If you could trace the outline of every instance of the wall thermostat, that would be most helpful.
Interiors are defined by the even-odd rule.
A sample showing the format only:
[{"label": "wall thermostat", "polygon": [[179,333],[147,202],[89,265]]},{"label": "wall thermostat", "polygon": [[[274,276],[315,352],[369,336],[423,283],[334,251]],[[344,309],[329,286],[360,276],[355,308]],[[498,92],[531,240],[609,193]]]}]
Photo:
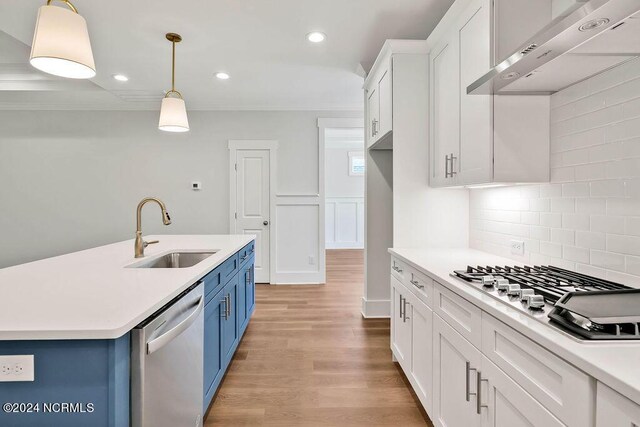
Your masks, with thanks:
[{"label": "wall thermostat", "polygon": [[202,183],[200,182],[195,181],[191,183],[191,186],[192,190],[197,191],[202,189]]}]

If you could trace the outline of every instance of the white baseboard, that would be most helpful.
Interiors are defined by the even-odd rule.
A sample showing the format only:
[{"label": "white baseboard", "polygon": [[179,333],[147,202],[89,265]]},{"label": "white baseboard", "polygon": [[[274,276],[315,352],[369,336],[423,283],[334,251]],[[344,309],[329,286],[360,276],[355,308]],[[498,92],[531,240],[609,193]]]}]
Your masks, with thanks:
[{"label": "white baseboard", "polygon": [[362,300],[362,316],[365,318],[390,318],[390,300],[368,300],[363,297]]},{"label": "white baseboard", "polygon": [[325,279],[324,275],[319,272],[276,272],[271,284],[275,284],[279,285],[284,284],[288,285],[299,284],[325,284]]},{"label": "white baseboard", "polygon": [[364,249],[364,246],[362,242],[334,242],[336,241],[330,242],[326,241],[325,244],[325,248],[329,250],[334,249]]}]

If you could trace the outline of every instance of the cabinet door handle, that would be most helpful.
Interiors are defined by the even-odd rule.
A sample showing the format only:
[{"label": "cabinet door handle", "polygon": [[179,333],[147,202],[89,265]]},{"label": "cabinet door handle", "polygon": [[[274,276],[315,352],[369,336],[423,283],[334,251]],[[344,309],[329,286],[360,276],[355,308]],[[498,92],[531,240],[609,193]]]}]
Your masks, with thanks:
[{"label": "cabinet door handle", "polygon": [[220,318],[224,317],[225,320],[229,319],[228,318],[227,312],[228,310],[228,302],[226,294],[225,297],[219,302],[224,304],[224,310],[222,314],[221,312]]},{"label": "cabinet door handle", "polygon": [[486,405],[482,404],[481,387],[483,381],[488,383],[488,379],[483,379],[480,371],[477,371],[477,382],[476,384],[477,388],[476,401],[477,399],[476,406],[476,410],[477,414],[481,414],[481,411],[483,407],[488,409],[488,405]]},{"label": "cabinet door handle", "polygon": [[445,155],[445,178],[448,178],[449,176],[449,155]]},{"label": "cabinet door handle", "polygon": [[476,369],[475,368],[471,368],[471,364],[468,360],[466,363],[466,377],[465,375],[466,381],[466,401],[469,402],[470,400],[470,396],[477,395],[477,393],[472,393],[470,390],[470,384],[471,380],[470,379],[470,372],[472,371],[476,371]]},{"label": "cabinet door handle", "polygon": [[450,176],[453,177],[457,174],[454,167],[454,160],[457,160],[457,158],[452,152],[450,157],[451,167]]},{"label": "cabinet door handle", "polygon": [[227,297],[227,308],[228,310],[226,315],[226,319],[228,319],[231,315],[231,303],[230,294],[227,294],[226,299]]},{"label": "cabinet door handle", "polygon": [[399,300],[399,318],[403,319],[403,299],[402,295],[400,295]]},{"label": "cabinet door handle", "polygon": [[411,318],[410,317],[406,315],[406,310],[408,304],[409,306],[409,304],[405,297],[404,302],[403,320],[403,322],[407,322],[406,321]]}]

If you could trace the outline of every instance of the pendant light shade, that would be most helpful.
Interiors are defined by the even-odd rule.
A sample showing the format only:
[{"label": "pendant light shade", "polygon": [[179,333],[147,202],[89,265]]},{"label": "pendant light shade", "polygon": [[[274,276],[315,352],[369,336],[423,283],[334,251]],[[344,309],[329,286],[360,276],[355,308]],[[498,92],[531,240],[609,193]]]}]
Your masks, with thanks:
[{"label": "pendant light shade", "polygon": [[96,71],[86,21],[69,1],[62,0],[70,9],[50,5],[52,0],[48,0],[47,4],[39,8],[30,57],[30,62],[32,66],[44,72],[58,76],[77,79],[87,79],[96,76]]},{"label": "pendant light shade", "polygon": [[185,103],[182,98],[166,97],[162,100],[159,124],[159,129],[164,131],[175,132],[185,132],[189,131],[189,127]]},{"label": "pendant light shade", "polygon": [[180,35],[173,33],[166,34],[167,39],[172,42],[172,88],[166,94],[162,101],[158,128],[163,131],[176,132],[185,132],[189,131],[189,127],[185,102],[180,93],[175,88],[175,45],[182,40]]}]

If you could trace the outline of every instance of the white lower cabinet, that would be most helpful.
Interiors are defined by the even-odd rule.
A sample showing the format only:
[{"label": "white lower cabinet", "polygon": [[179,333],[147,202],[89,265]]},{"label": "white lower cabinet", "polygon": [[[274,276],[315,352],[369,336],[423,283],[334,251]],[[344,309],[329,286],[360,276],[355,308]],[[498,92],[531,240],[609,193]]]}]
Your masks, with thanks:
[{"label": "white lower cabinet", "polygon": [[433,312],[415,293],[411,291],[392,275],[391,280],[391,291],[393,302],[391,327],[391,348],[395,358],[404,370],[417,396],[426,410],[430,412],[432,408],[432,387],[433,381],[432,374],[433,342],[432,338],[433,324]]},{"label": "white lower cabinet", "polygon": [[[603,385],[598,384],[597,423],[595,418],[596,388],[595,380],[495,318],[486,314],[473,304],[439,283],[433,282],[427,276],[396,259],[390,275],[392,300],[391,315],[391,350],[435,426],[444,427],[605,427],[613,426],[640,427],[640,407]],[[399,266],[402,276],[393,268]]]},{"label": "white lower cabinet", "polygon": [[416,298],[414,296],[411,300],[411,340],[412,344],[411,349],[411,377],[410,381],[416,394],[428,413],[432,412],[433,374],[433,367],[432,363],[433,359],[433,341],[432,337],[433,325],[433,311]]},{"label": "white lower cabinet", "polygon": [[411,367],[411,328],[412,314],[406,310],[412,308],[406,298],[408,292],[400,282],[393,276],[391,276],[391,287],[392,301],[391,314],[392,318],[391,325],[391,344],[392,350],[397,360],[405,372],[410,371]]},{"label": "white lower cabinet", "polygon": [[444,427],[472,427],[481,425],[481,418],[477,415],[475,374],[481,363],[481,352],[438,316],[434,314],[433,329],[433,410],[429,415],[435,426]]},{"label": "white lower cabinet", "polygon": [[598,381],[597,385],[596,414],[596,427],[636,427],[640,426],[640,406]]},{"label": "white lower cabinet", "polygon": [[483,355],[482,359],[481,368],[477,374],[478,385],[481,391],[479,397],[480,405],[479,410],[483,427],[561,427],[565,425],[553,415],[540,403],[519,386],[515,381]]}]

